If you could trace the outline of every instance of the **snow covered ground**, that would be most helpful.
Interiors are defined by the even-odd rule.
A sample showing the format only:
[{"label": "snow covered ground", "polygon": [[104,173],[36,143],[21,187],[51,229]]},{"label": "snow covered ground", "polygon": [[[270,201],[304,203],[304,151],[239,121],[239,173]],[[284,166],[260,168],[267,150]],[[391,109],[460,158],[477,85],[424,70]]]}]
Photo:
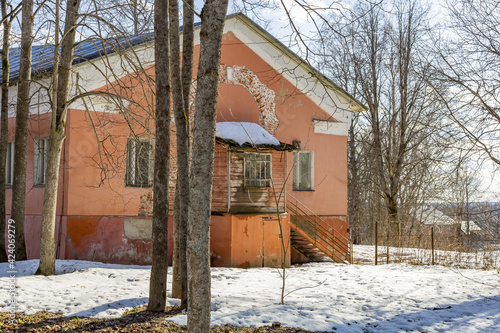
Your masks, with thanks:
[{"label": "snow covered ground", "polygon": [[[434,261],[436,265],[450,266],[458,268],[495,269],[500,270],[500,251],[496,250],[479,250],[472,252],[460,252],[436,250],[434,254]],[[390,263],[408,263],[420,265],[430,265],[432,262],[432,251],[428,249],[410,248],[405,248],[389,247],[389,259]],[[353,263],[374,264],[375,260],[375,247],[368,245],[355,245],[354,252]],[[377,250],[378,254],[378,264],[387,264],[387,247],[383,246],[379,246]]]},{"label": "snow covered ground", "polygon": [[[374,265],[347,265],[328,263],[316,263],[287,269],[285,305],[279,304],[281,280],[278,270],[266,268],[252,269],[212,268],[212,325],[231,324],[239,326],[259,326],[279,322],[284,326],[299,327],[310,330],[345,332],[404,332],[414,330],[420,332],[500,332],[500,274],[495,270],[481,270],[436,266],[417,266],[406,264]],[[33,276],[39,261],[17,262],[17,292],[18,310],[25,313],[32,313],[42,310],[61,313],[67,316],[86,316],[107,317],[118,316],[131,307],[147,303],[150,267],[114,265],[79,261],[57,260],[57,271],[59,275],[50,277]],[[0,264],[0,311],[7,311],[9,282],[7,264]],[[356,247],[355,251],[360,259],[370,254],[370,248]],[[171,319],[178,324],[186,324],[186,315],[179,315]],[[178,304],[177,300],[169,299],[170,304]]]}]

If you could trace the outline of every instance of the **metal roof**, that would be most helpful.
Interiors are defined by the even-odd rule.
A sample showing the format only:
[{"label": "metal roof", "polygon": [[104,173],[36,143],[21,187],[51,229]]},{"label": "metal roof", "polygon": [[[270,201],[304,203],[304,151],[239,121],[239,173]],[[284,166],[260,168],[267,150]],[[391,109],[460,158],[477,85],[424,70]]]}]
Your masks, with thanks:
[{"label": "metal roof", "polygon": [[[73,61],[73,65],[94,59],[104,55],[112,54],[118,51],[139,45],[154,40],[154,33],[150,32],[127,37],[114,38],[104,39],[86,40],[75,44],[74,56]],[[54,45],[33,45],[32,50],[32,76],[34,77],[52,73],[54,62]],[[20,58],[20,48],[14,48],[9,51],[10,73],[9,77],[11,82],[19,80]]]}]

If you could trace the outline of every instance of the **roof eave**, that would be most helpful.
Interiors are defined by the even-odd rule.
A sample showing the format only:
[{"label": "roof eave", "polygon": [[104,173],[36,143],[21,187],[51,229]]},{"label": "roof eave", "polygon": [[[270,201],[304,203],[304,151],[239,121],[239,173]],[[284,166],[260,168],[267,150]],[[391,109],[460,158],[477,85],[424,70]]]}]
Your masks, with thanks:
[{"label": "roof eave", "polygon": [[267,41],[272,45],[278,48],[281,52],[285,54],[297,64],[309,72],[324,84],[340,94],[350,102],[352,112],[359,112],[369,110],[366,106],[342,88],[336,84],[311,65],[302,59],[302,58],[292,51],[281,42],[245,15],[242,13],[236,13],[227,16],[226,20],[234,18],[239,20]]}]

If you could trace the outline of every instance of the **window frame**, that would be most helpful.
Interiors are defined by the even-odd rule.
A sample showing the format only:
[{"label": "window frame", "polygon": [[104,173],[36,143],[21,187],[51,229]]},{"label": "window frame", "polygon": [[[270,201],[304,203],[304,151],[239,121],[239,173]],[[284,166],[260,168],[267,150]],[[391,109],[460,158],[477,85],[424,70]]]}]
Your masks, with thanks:
[{"label": "window frame", "polygon": [[[292,168],[293,176],[292,185],[293,191],[314,191],[314,151],[307,151],[302,150],[298,151],[293,151],[293,164]],[[300,167],[300,155],[309,155],[309,168],[308,172],[310,176],[309,180],[310,186],[306,188],[302,184],[301,179],[303,176],[304,171]]]},{"label": "window frame", "polygon": [[14,168],[15,146],[15,141],[8,141],[7,149],[5,174],[6,178],[6,186],[12,187],[11,186],[13,185],[14,173]]},{"label": "window frame", "polygon": [[[125,182],[125,186],[130,187],[147,188],[152,187],[153,179],[154,155],[154,139],[148,138],[130,137],[127,139],[126,154],[126,163]],[[146,182],[141,182],[137,175],[137,164],[138,160],[137,153],[137,143],[149,143],[148,160],[148,171],[147,169],[148,178]],[[133,167],[134,173],[132,174],[131,166],[133,163]],[[133,146],[133,150],[129,149]]]},{"label": "window frame", "polygon": [[[46,182],[46,173],[48,161],[48,155],[50,140],[47,136],[43,138],[34,139],[34,176],[33,178],[35,186],[45,186]],[[43,154],[43,158],[41,161],[40,154],[40,143],[42,143]],[[40,165],[39,167],[40,161],[42,164],[43,171],[40,175]]]},{"label": "window frame", "polygon": [[[255,188],[272,187],[272,153],[255,153],[245,152],[244,155],[244,170],[243,174],[244,178],[244,188]],[[255,162],[254,168],[255,168],[253,173],[257,178],[249,178],[247,175],[247,170],[249,166],[246,163]],[[264,176],[262,173],[262,169],[258,167],[257,162],[262,168],[262,163],[264,163],[265,170],[264,171]],[[264,160],[257,160],[257,158],[261,158]],[[263,178],[262,176],[267,177],[268,178]]]}]

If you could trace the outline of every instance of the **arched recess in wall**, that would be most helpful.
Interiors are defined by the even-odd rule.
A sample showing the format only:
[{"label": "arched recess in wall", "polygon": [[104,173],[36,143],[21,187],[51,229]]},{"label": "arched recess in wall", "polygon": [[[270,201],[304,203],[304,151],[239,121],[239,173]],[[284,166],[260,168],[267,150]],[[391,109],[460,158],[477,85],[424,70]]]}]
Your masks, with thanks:
[{"label": "arched recess in wall", "polygon": [[[236,66],[219,65],[219,83],[228,84],[239,85],[245,88],[253,97],[259,109],[259,124],[267,131],[271,134],[274,135],[279,123],[279,121],[276,115],[275,92],[262,83],[257,76],[248,68],[244,66]],[[191,105],[190,112],[192,122],[194,118],[194,103],[197,86],[196,80],[194,80],[192,84],[190,97]]]}]

